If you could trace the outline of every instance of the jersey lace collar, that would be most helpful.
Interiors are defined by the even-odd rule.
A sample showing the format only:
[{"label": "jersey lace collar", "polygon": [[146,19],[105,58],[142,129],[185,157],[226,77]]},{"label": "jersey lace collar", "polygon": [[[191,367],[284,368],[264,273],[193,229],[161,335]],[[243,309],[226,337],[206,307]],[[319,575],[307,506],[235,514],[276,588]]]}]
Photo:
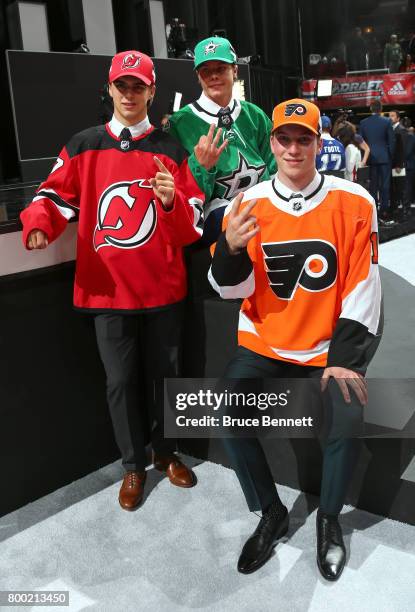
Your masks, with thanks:
[{"label": "jersey lace collar", "polygon": [[277,196],[281,199],[288,202],[292,197],[294,193],[306,201],[312,199],[321,189],[323,185],[324,181],[324,175],[320,175],[317,171],[312,181],[302,190],[295,191],[285,185],[279,180],[278,173],[275,177],[272,182],[273,188]]}]

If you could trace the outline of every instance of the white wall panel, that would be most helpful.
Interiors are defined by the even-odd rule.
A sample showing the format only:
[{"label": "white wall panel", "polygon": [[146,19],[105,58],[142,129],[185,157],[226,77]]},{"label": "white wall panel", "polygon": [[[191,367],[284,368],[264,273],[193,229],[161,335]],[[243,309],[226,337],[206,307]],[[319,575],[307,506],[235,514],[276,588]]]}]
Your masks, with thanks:
[{"label": "white wall panel", "polygon": [[45,4],[28,2],[18,2],[21,30],[23,45],[23,49],[27,51],[49,51],[50,49],[47,21],[46,7]]},{"label": "white wall panel", "polygon": [[114,55],[116,52],[116,46],[112,6],[111,0],[82,0],[83,7],[86,38],[86,43],[92,53]]}]

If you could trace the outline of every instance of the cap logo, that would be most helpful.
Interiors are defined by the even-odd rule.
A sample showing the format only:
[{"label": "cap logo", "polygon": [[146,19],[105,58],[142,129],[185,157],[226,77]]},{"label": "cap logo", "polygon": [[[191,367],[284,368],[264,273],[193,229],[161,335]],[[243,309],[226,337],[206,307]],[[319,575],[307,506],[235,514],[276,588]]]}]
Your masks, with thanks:
[{"label": "cap logo", "polygon": [[305,106],[303,104],[299,104],[293,103],[295,104],[287,104],[285,108],[285,115],[286,117],[290,117],[294,114],[301,116],[306,114],[307,111]]},{"label": "cap logo", "polygon": [[141,59],[139,55],[135,54],[127,54],[123,59],[121,68],[124,69],[129,69],[136,68],[140,63]]},{"label": "cap logo", "polygon": [[210,41],[204,48],[204,53],[205,55],[216,52],[216,48],[220,46],[220,44],[216,44],[212,41]]}]

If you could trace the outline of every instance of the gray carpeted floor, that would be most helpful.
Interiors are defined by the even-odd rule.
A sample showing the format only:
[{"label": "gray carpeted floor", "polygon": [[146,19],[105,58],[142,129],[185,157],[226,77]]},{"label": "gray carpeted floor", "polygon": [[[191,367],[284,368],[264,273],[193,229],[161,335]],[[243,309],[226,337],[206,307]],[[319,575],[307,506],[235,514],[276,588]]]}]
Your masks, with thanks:
[{"label": "gray carpeted floor", "polygon": [[236,571],[236,563],[241,547],[258,522],[257,516],[248,512],[234,472],[218,465],[204,462],[194,468],[200,482],[194,489],[178,489],[153,470],[149,471],[146,498],[143,507],[132,513],[121,511],[117,501],[121,468],[118,462],[0,519],[0,537],[2,544],[0,563],[0,589],[49,589],[70,591],[70,608],[54,607],[49,610],[96,610],[102,612],[170,612],[202,609],[207,611],[292,612],[413,612],[415,608],[415,540],[413,527],[349,508],[345,509],[342,518],[346,544],[351,558],[339,582],[331,584],[320,578],[315,562],[315,512],[307,517],[307,501],[304,495],[281,486],[281,497],[291,510],[291,523],[288,540],[278,545],[272,559],[259,571],[245,577]]}]

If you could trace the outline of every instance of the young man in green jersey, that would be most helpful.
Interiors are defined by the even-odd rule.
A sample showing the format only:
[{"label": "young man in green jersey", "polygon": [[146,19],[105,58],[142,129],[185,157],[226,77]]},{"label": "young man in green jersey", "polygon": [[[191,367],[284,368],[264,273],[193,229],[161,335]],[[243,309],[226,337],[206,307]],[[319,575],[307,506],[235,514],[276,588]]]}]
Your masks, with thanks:
[{"label": "young man in green jersey", "polygon": [[[270,120],[262,110],[250,102],[235,99],[233,95],[233,87],[237,74],[237,56],[229,40],[217,36],[201,40],[195,47],[195,68],[202,91],[200,98],[172,115],[166,129],[179,140],[189,153],[189,164],[199,185],[206,195],[205,213],[204,242],[210,244],[216,240],[221,230],[221,222],[226,205],[239,193],[264,180],[268,180],[276,171],[276,163],[269,145],[269,135],[272,125]],[[214,138],[214,128],[219,128]]]}]

